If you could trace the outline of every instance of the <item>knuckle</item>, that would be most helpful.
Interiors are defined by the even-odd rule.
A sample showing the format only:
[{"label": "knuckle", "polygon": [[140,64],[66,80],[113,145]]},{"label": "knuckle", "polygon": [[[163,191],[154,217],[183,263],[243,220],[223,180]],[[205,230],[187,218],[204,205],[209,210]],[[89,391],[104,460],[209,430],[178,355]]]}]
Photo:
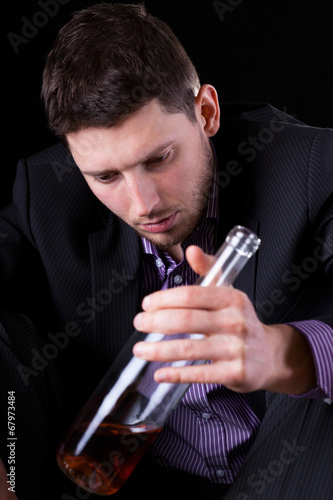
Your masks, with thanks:
[{"label": "knuckle", "polygon": [[184,357],[184,359],[187,359],[191,360],[195,358],[195,351],[193,343],[193,341],[189,340],[185,340],[183,341],[182,350],[182,354]]},{"label": "knuckle", "polygon": [[145,331],[156,331],[157,327],[158,329],[160,318],[160,314],[156,313],[154,313],[147,317],[144,323]]},{"label": "knuckle", "polygon": [[175,383],[182,383],[183,381],[180,373],[179,372],[175,372],[173,375],[173,379],[172,382]]},{"label": "knuckle", "polygon": [[239,313],[239,309],[233,308],[229,311],[228,317],[222,320],[226,322],[225,325],[232,333],[240,337],[242,337],[246,336],[248,329],[247,325],[247,321],[244,315]]},{"label": "knuckle", "polygon": [[158,343],[154,344],[152,343],[149,347],[149,352],[151,359],[155,359],[159,357],[160,355],[160,345],[159,347]]},{"label": "knuckle", "polygon": [[194,286],[186,286],[181,288],[182,297],[186,305],[191,305],[194,303],[196,295],[196,287]]},{"label": "knuckle", "polygon": [[238,353],[239,365],[239,369],[243,374],[245,370],[245,346],[243,342],[239,342],[238,347]]},{"label": "knuckle", "polygon": [[234,364],[233,373],[234,384],[239,388],[243,387],[246,381],[246,375],[245,366],[242,360],[238,360],[238,362]]},{"label": "knuckle", "polygon": [[246,298],[247,298],[245,293],[238,290],[233,290],[233,303],[235,307],[239,309],[243,309],[245,306],[246,302]]},{"label": "knuckle", "polygon": [[205,370],[204,369],[200,369],[200,367],[198,367],[196,371],[195,369],[194,376],[194,382],[197,383],[206,383],[207,381],[207,375]]},{"label": "knuckle", "polygon": [[240,317],[238,317],[234,324],[234,329],[235,333],[239,336],[245,336],[247,332],[247,324],[246,320],[242,314]]},{"label": "knuckle", "polygon": [[190,309],[184,309],[182,312],[182,323],[183,323],[185,327],[191,323],[193,316],[192,310]]}]

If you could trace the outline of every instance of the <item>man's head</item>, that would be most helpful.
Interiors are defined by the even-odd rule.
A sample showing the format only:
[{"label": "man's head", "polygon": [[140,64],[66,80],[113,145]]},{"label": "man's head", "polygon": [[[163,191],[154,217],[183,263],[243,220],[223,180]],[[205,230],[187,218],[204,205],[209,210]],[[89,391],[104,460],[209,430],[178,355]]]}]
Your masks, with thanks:
[{"label": "man's head", "polygon": [[191,61],[177,38],[165,23],[146,12],[143,5],[115,4],[98,4],[78,12],[73,17],[60,31],[53,47],[48,56],[43,77],[42,96],[44,100],[51,130],[57,135],[63,138],[69,133],[86,127],[112,126],[139,109],[156,97],[167,111],[185,113],[191,121],[195,119],[193,99],[200,87],[198,75]]},{"label": "man's head", "polygon": [[114,5],[100,4],[78,13],[61,31],[47,61],[44,74],[43,93],[51,129],[66,141],[76,162],[92,191],[103,204],[137,231],[158,246],[179,254],[179,245],[197,226],[204,212],[214,171],[214,160],[209,138],[215,135],[219,127],[219,105],[215,89],[209,85],[200,86],[195,68],[176,37],[164,23],[146,13],[142,6],[118,4]]}]

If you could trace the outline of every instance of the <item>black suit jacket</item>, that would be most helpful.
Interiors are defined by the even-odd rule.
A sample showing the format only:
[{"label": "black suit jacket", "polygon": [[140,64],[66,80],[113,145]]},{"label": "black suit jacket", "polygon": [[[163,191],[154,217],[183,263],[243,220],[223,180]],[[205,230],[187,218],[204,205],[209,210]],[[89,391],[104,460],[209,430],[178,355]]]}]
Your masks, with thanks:
[{"label": "black suit jacket", "polygon": [[[1,212],[0,228],[1,316],[1,377],[6,391],[15,389],[17,398],[18,458],[18,490],[20,499],[44,498],[49,484],[49,471],[55,474],[54,454],[56,445],[132,331],[132,319],[141,307],[142,291],[140,240],[133,230],[106,209],[91,193],[70,154],[59,144],[19,163],[11,206]],[[332,245],[333,223],[333,131],[309,127],[265,104],[224,104],[222,108],[222,126],[214,142],[219,162],[218,184],[220,209],[218,237],[220,244],[235,223],[251,227],[262,239],[261,249],[242,272],[234,285],[247,293],[253,302],[262,321],[275,323],[319,318],[333,327],[333,250]],[[278,413],[281,422],[286,422],[285,413],[290,405],[298,412],[313,407],[317,418],[323,412],[332,420],[332,412],[323,402],[299,401],[285,396],[267,395],[268,411],[260,398],[251,399],[255,410],[265,416],[262,429],[249,455],[264,456],[254,452],[266,428],[270,428]],[[258,487],[248,486],[247,464],[232,494],[261,494]],[[26,459],[32,449],[39,466]],[[33,483],[19,478],[34,476]],[[331,431],[324,443],[332,443]],[[279,490],[274,480],[271,492]],[[62,498],[54,491],[54,498]]]}]

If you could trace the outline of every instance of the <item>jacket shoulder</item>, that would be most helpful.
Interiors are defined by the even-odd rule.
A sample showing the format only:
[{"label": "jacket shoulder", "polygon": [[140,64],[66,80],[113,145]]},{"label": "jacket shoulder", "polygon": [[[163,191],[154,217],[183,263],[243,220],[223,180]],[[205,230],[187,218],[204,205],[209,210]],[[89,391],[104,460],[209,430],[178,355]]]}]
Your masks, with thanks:
[{"label": "jacket shoulder", "polygon": [[16,178],[13,191],[13,200],[21,214],[25,214],[25,217],[29,216],[34,225],[47,225],[75,227],[79,226],[92,228],[106,220],[110,213],[92,193],[79,169],[75,163],[70,152],[60,143],[59,143],[21,160],[18,164]]},{"label": "jacket shoulder", "polygon": [[271,140],[273,137],[283,136],[287,133],[290,137],[297,136],[311,138],[322,132],[326,132],[328,139],[333,133],[333,129],[328,128],[324,128],[306,124],[297,118],[297,116],[289,113],[285,106],[282,111],[268,103],[252,102],[236,103],[223,103],[221,106],[221,129],[225,132],[235,134],[243,139],[252,133],[258,135],[261,131],[261,135],[271,135]]},{"label": "jacket shoulder", "polygon": [[62,183],[64,181],[69,182],[73,176],[75,181],[82,176],[74,161],[72,156],[62,143],[58,143],[35,154],[28,157],[24,162],[25,166],[32,175],[41,175],[45,176],[46,172],[49,177],[49,182],[53,181]]}]

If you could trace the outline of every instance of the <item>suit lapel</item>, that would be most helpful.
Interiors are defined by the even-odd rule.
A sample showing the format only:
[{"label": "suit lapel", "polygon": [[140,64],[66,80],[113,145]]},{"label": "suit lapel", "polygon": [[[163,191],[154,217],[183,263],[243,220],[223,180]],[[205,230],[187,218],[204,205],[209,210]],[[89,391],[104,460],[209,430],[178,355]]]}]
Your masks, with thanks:
[{"label": "suit lapel", "polygon": [[[259,221],[248,216],[248,212],[251,199],[251,194],[245,183],[240,179],[236,179],[237,182],[232,183],[225,189],[221,189],[219,195],[219,217],[218,240],[218,247],[222,244],[228,233],[234,226],[241,225],[246,227],[254,232],[259,236]],[[257,264],[257,254],[249,260],[249,261],[241,272],[233,285],[247,294],[253,304],[255,304],[256,276]]]},{"label": "suit lapel", "polygon": [[140,249],[140,243],[139,238],[133,230],[126,224],[112,216],[108,226],[90,236],[89,241],[92,275],[92,289],[91,314],[94,328],[95,342],[101,360],[108,364],[117,354],[133,330],[133,318],[140,308],[141,292]]}]

